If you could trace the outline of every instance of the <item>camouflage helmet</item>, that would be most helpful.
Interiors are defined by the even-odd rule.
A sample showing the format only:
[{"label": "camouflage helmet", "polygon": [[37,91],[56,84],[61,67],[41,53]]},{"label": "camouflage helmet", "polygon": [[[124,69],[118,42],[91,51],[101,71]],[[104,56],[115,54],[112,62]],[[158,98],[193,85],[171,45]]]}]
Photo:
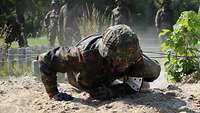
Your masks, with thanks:
[{"label": "camouflage helmet", "polygon": [[124,2],[124,0],[115,0],[116,4],[118,1]]},{"label": "camouflage helmet", "polygon": [[59,3],[59,0],[52,0],[51,3],[51,4],[55,4]]},{"label": "camouflage helmet", "polygon": [[135,33],[131,30],[131,28],[126,25],[116,25],[108,28],[103,34],[103,36],[99,43],[99,53],[100,53],[102,57],[106,57],[111,58],[114,60],[118,60],[119,59],[123,61],[134,62],[134,60],[138,58],[140,56],[141,50],[139,46],[139,42],[137,37]]},{"label": "camouflage helmet", "polygon": [[171,0],[163,0],[162,5],[167,4],[171,4]]}]

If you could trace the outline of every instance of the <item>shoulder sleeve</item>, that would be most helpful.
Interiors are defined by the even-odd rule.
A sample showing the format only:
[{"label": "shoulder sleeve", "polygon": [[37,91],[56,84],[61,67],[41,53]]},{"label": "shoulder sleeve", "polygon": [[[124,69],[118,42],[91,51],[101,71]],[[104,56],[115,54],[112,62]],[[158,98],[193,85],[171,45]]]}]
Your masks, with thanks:
[{"label": "shoulder sleeve", "polygon": [[155,21],[156,28],[157,27],[159,27],[161,21],[160,18],[161,14],[161,10],[159,9],[156,14]]},{"label": "shoulder sleeve", "polygon": [[56,77],[57,72],[65,73],[66,72],[73,71],[77,68],[79,67],[78,62],[78,58],[77,58],[75,53],[73,54],[70,53],[73,52],[69,48],[59,47],[52,50],[51,50],[46,53],[39,55],[38,59],[39,65],[40,63],[40,68],[42,81],[45,87],[46,91],[50,97],[58,93],[57,84],[57,75]]},{"label": "shoulder sleeve", "polygon": [[39,57],[39,61],[44,63],[48,69],[50,71],[55,72],[59,72],[63,73],[73,70],[72,68],[73,66],[75,67],[79,67],[79,65],[81,62],[80,60],[81,54],[78,50],[77,48],[60,47],[53,49],[46,53],[40,55]]}]

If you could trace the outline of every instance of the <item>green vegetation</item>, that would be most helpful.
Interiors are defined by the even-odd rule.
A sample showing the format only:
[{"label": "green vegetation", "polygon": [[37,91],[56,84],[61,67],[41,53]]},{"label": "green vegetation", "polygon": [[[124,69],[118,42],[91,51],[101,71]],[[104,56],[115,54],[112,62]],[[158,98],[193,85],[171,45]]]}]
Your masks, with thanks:
[{"label": "green vegetation", "polygon": [[[6,18],[10,16],[16,15],[16,7],[20,8],[19,12],[23,14],[25,19],[25,30],[26,34],[31,32],[34,36],[35,32],[37,32],[41,33],[42,31],[42,24],[44,17],[50,8],[50,6],[51,0],[0,0],[0,28],[4,25]],[[130,9],[133,16],[133,19],[135,24],[140,26],[153,25],[156,12],[160,6],[162,1],[163,0],[125,0],[125,3],[129,9]],[[107,17],[109,17],[113,8],[117,5],[115,5],[115,0],[71,0],[72,4],[80,4],[80,10],[82,7],[86,7],[86,3],[89,7],[95,7],[100,12],[104,14],[105,13]],[[189,10],[193,10],[198,11],[199,4],[200,0],[173,0],[172,9],[173,7],[174,13],[174,20],[178,20],[177,19],[182,11]],[[59,4],[62,5],[64,0],[59,0],[63,2]],[[86,8],[83,9],[87,12]]]},{"label": "green vegetation", "polygon": [[84,14],[84,16],[80,18],[79,27],[81,33],[81,37],[85,37],[91,34],[97,33],[101,33],[102,32],[110,25],[109,20],[108,16],[107,18],[105,12],[103,14],[97,9],[93,6],[92,9],[89,9],[89,7],[86,8],[86,12],[84,12],[83,16]]},{"label": "green vegetation", "polygon": [[[48,45],[48,42],[47,37],[42,37],[38,38],[28,38],[27,42],[28,40],[28,43],[29,47],[40,46]],[[18,48],[19,46],[18,47],[18,42],[14,41],[16,42],[13,42],[11,47],[14,48]]]},{"label": "green vegetation", "polygon": [[[27,39],[29,47],[42,46],[47,46],[48,44],[48,42],[47,37],[41,37],[37,38],[28,38],[28,41]],[[13,42],[11,47],[14,48],[19,48],[18,43],[16,40],[15,42]],[[4,46],[3,47],[4,43],[3,38],[0,38],[0,48],[3,48]],[[59,46],[58,41],[59,40],[56,40],[56,44],[54,45]]]},{"label": "green vegetation", "polygon": [[[183,12],[174,26],[173,30],[170,34],[166,41],[162,44],[162,48],[168,55],[167,61],[165,63],[165,67],[168,75],[167,76],[168,80],[172,81],[173,82],[177,82],[181,81],[182,77],[192,73],[195,71],[199,70],[199,51],[197,48],[198,42],[198,38],[200,38],[200,16],[196,13],[192,11],[186,11],[184,12]],[[163,31],[167,32],[169,31],[165,30]]]},{"label": "green vegetation", "polygon": [[9,76],[18,76],[31,74],[32,70],[31,72],[31,66],[29,65],[25,66],[25,64],[23,67],[18,65],[16,62],[12,62],[14,63],[10,65],[6,62],[7,63],[1,63],[0,76],[0,78],[7,78]]}]

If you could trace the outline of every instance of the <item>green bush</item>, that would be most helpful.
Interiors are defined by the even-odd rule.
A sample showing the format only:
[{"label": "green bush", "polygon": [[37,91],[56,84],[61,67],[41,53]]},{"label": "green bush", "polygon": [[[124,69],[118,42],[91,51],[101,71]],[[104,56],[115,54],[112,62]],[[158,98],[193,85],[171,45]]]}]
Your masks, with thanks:
[{"label": "green bush", "polygon": [[168,57],[165,63],[165,65],[166,71],[168,75],[167,76],[168,80],[175,82],[177,82],[181,81],[182,77],[192,73],[195,71],[197,71],[199,68],[199,51],[197,48],[198,42],[198,38],[200,38],[200,16],[196,13],[192,11],[184,11],[186,12],[182,12],[182,13],[175,25],[173,27],[173,33],[172,31],[166,41],[162,44],[162,49],[167,53]]}]

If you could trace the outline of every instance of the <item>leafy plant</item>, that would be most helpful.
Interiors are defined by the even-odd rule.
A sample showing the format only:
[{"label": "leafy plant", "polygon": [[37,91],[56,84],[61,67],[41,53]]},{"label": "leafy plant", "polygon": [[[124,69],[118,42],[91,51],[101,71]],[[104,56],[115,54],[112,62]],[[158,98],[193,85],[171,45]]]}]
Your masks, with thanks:
[{"label": "leafy plant", "polygon": [[[181,13],[181,15],[176,23],[173,27],[173,33],[172,31],[166,41],[162,44],[162,49],[167,53],[168,57],[165,63],[165,65],[166,71],[168,75],[167,76],[168,80],[175,82],[181,81],[182,77],[187,75],[199,69],[199,60],[198,55],[199,57],[199,51],[197,48],[198,42],[198,38],[200,38],[200,16],[194,12],[192,11],[185,11]],[[166,30],[165,30],[166,32],[168,31]]]}]

